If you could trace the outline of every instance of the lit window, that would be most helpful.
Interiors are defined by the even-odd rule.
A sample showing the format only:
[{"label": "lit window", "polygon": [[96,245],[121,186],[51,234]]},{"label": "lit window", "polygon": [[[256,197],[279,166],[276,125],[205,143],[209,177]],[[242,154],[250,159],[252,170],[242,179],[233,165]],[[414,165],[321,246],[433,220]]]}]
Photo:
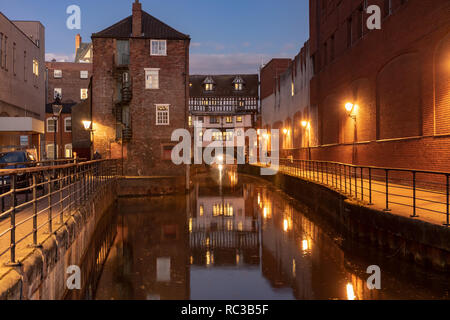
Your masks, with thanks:
[{"label": "lit window", "polygon": [[62,96],[62,88],[54,88],[54,98],[55,100],[58,96],[61,100]]},{"label": "lit window", "polygon": [[159,69],[156,69],[148,68],[146,69],[145,70],[145,88],[148,89],[159,89]]},{"label": "lit window", "polygon": [[64,119],[64,124],[65,132],[71,132],[72,130],[72,124],[71,117],[69,117]]},{"label": "lit window", "polygon": [[242,91],[243,89],[243,84],[241,83],[236,83],[235,86],[235,90],[238,91]]},{"label": "lit window", "polygon": [[295,95],[295,91],[294,82],[292,82],[291,85],[291,95],[294,96]]},{"label": "lit window", "polygon": [[241,123],[243,122],[243,120],[242,116],[237,116],[236,118],[236,122]]},{"label": "lit window", "polygon": [[208,83],[206,84],[205,85],[205,90],[208,91],[212,91],[213,89],[213,84]]},{"label": "lit window", "polygon": [[57,120],[55,120],[51,118],[47,118],[47,131],[48,133],[52,133],[55,132],[55,128],[57,132]]},{"label": "lit window", "polygon": [[88,71],[80,71],[80,78],[83,79],[87,79],[88,77]]},{"label": "lit window", "polygon": [[202,205],[200,205],[199,210],[199,215],[202,216],[204,215],[204,206]]},{"label": "lit window", "polygon": [[72,152],[72,144],[66,144],[65,147],[65,157],[68,158],[72,158],[73,153]]},{"label": "lit window", "polygon": [[[46,147],[46,155],[47,159],[55,159],[55,149],[54,144],[47,144]],[[56,145],[56,154],[58,154],[58,145]]]},{"label": "lit window", "polygon": [[80,96],[81,100],[86,100],[88,97],[88,89],[80,89]]},{"label": "lit window", "polygon": [[226,116],[226,123],[229,124],[233,123],[233,117],[228,116],[227,118]]},{"label": "lit window", "polygon": [[35,76],[39,76],[39,62],[35,59],[33,59],[33,73]]},{"label": "lit window", "polygon": [[192,126],[192,116],[189,116],[188,119],[188,125],[191,126]]},{"label": "lit window", "polygon": [[156,125],[169,125],[169,105],[156,105]]},{"label": "lit window", "polygon": [[62,78],[62,70],[54,70],[54,78]]},{"label": "lit window", "polygon": [[164,56],[167,54],[167,45],[166,40],[151,40],[151,55]]}]

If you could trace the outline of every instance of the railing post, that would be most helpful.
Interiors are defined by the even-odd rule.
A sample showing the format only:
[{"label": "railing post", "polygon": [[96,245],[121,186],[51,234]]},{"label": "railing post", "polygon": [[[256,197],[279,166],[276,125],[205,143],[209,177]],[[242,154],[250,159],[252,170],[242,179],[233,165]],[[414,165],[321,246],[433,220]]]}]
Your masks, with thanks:
[{"label": "railing post", "polygon": [[446,221],[445,226],[450,227],[450,175],[446,175]]},{"label": "railing post", "polygon": [[413,218],[419,217],[416,213],[416,172],[414,171],[412,172],[413,176],[413,215],[410,216]]},{"label": "railing post", "polygon": [[49,208],[48,209],[48,233],[51,234],[52,232],[52,189],[53,191],[52,184],[52,173],[49,173],[48,180],[48,204]]},{"label": "railing post", "polygon": [[348,166],[344,165],[344,178],[345,192],[347,195],[347,167]]},{"label": "railing post", "polygon": [[369,168],[369,205],[373,205],[372,200],[372,171],[371,169],[373,168]]},{"label": "railing post", "polygon": [[358,197],[358,191],[357,176],[357,167],[354,167],[355,171],[354,169],[355,173],[355,198],[357,201]]},{"label": "railing post", "polygon": [[387,169],[385,169],[385,174],[386,178],[385,182],[386,186],[385,194],[386,204],[386,208],[383,210],[387,212],[392,211],[389,208],[389,170]]},{"label": "railing post", "polygon": [[365,168],[361,167],[361,200],[364,201],[364,186],[363,173],[363,169]]},{"label": "railing post", "polygon": [[33,246],[37,246],[37,231],[38,233],[37,226],[37,182],[36,175],[37,174],[33,173],[33,219]]},{"label": "railing post", "polygon": [[62,226],[63,222],[63,212],[64,208],[63,203],[63,179],[65,178],[63,172],[64,169],[60,169],[58,170],[59,172],[59,192],[60,210],[60,223]]},{"label": "railing post", "polygon": [[352,195],[352,168],[353,167],[349,166],[349,193],[351,197]]},{"label": "railing post", "polygon": [[15,250],[16,246],[15,239],[16,225],[15,221],[16,207],[16,175],[12,174],[10,179],[11,187],[12,195],[11,193],[12,199],[11,209],[10,220],[11,227],[10,236],[10,264],[16,264]]}]

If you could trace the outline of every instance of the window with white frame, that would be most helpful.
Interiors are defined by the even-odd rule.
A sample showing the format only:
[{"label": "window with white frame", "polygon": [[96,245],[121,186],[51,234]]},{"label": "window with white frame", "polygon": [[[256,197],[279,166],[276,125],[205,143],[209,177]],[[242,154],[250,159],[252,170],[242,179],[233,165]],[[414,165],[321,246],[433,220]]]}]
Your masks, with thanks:
[{"label": "window with white frame", "polygon": [[169,105],[156,105],[156,125],[169,125]]},{"label": "window with white frame", "polygon": [[52,133],[56,131],[57,133],[57,120],[55,120],[52,118],[47,118],[47,131],[48,133]]},{"label": "window with white frame", "polygon": [[80,78],[83,79],[88,79],[88,71],[80,71]]},{"label": "window with white frame", "polygon": [[80,96],[81,100],[86,100],[88,97],[88,89],[80,89]]},{"label": "window with white frame", "polygon": [[167,55],[167,44],[166,40],[151,40],[151,55],[158,56],[163,56]]},{"label": "window with white frame", "polygon": [[[47,159],[55,159],[55,148],[53,143],[50,143],[46,145],[46,155]],[[56,157],[57,159],[58,151],[58,145],[56,145]]]},{"label": "window with white frame", "polygon": [[145,88],[148,89],[159,89],[159,70],[161,69],[151,68],[146,68],[145,71]]},{"label": "window with white frame", "polygon": [[55,100],[58,96],[60,96],[58,97],[62,99],[62,88],[54,88],[54,98]]},{"label": "window with white frame", "polygon": [[62,78],[62,70],[54,70],[54,78]]},{"label": "window with white frame", "polygon": [[64,119],[64,124],[65,132],[72,132],[72,122],[71,117],[68,117]]},{"label": "window with white frame", "polygon": [[66,144],[64,150],[65,148],[65,158],[72,158],[73,153],[72,152],[72,144]]}]

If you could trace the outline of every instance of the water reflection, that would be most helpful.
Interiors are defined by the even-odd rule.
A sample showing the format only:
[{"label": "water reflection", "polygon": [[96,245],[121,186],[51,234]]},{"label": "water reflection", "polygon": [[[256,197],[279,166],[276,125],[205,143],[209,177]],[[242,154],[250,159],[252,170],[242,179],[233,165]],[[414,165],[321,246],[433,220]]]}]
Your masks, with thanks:
[{"label": "water reflection", "polygon": [[[427,273],[407,266],[393,259],[388,260],[366,248],[358,246],[315,219],[319,215],[309,213],[296,202],[263,182],[247,176],[239,176],[232,167],[216,167],[210,174],[197,177],[189,195],[146,199],[120,199],[118,208],[117,237],[108,257],[97,291],[96,299],[326,299],[356,300],[361,299],[383,299],[448,298],[448,277]],[[377,263],[382,269],[382,291],[368,290],[366,283],[366,267]],[[400,265],[403,274],[397,273]]]}]

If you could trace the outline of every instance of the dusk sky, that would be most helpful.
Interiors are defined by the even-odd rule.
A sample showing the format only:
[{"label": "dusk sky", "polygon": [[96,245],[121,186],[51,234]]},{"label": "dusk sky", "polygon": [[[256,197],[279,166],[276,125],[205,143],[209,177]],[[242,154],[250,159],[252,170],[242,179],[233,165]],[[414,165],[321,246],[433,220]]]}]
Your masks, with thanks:
[{"label": "dusk sky", "polygon": [[[256,73],[262,61],[266,62],[274,57],[294,57],[307,39],[309,34],[308,7],[308,0],[208,0],[141,0],[145,11],[181,32],[191,36],[191,74],[244,73]],[[80,32],[84,42],[90,42],[91,33],[100,31],[130,15],[132,0],[15,0],[4,2],[0,9],[10,20],[40,20],[46,29],[46,45],[47,59],[55,58],[59,61],[73,61],[74,53],[75,35]],[[81,30],[70,30],[65,27],[67,18],[66,7],[74,4],[81,7],[82,22]]]}]

